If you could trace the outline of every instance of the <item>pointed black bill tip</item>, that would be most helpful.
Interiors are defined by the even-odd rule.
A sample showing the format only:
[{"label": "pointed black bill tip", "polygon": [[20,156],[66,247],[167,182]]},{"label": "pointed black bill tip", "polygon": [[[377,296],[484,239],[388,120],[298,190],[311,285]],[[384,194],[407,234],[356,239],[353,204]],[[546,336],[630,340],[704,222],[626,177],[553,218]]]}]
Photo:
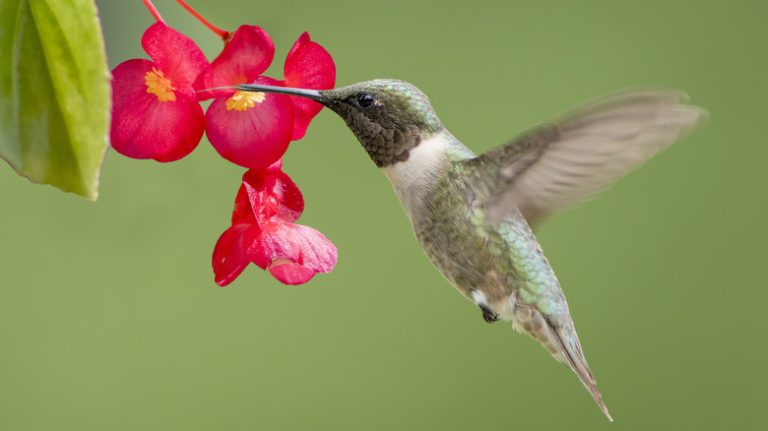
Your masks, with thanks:
[{"label": "pointed black bill tip", "polygon": [[290,87],[283,87],[266,85],[252,84],[239,84],[234,87],[239,91],[272,93],[273,93],[304,97],[322,103],[329,101],[328,97],[322,94],[322,92],[318,90],[294,88]]}]

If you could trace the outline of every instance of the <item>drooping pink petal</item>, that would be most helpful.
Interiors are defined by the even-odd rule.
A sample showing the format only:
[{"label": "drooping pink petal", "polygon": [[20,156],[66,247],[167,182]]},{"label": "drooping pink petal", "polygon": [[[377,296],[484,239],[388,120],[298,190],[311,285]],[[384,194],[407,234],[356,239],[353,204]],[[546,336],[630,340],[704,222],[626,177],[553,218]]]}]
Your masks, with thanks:
[{"label": "drooping pink petal", "polygon": [[226,230],[220,237],[216,243],[212,257],[212,264],[216,283],[221,286],[225,286],[234,281],[250,262],[250,249],[258,236],[258,232],[255,226],[247,224],[235,224]]},{"label": "drooping pink petal", "polygon": [[[270,36],[260,26],[253,26],[243,25],[235,32],[220,54],[200,76],[196,85],[199,90],[252,82],[268,68],[274,58],[274,44]],[[200,100],[229,95],[233,92],[211,91],[202,91],[199,95]]]},{"label": "drooping pink petal", "polygon": [[204,54],[193,40],[161,22],[158,22],[149,27],[142,36],[142,45],[144,49],[160,70],[172,81],[174,86],[180,91],[192,91],[193,85],[198,77],[208,66],[208,62]]},{"label": "drooping pink petal", "polygon": [[154,91],[164,92],[162,97],[150,92],[147,82],[147,76],[156,73],[157,69],[153,63],[147,60],[135,59],[119,64],[113,72],[113,102],[110,138],[112,147],[117,151],[129,157],[141,159],[153,159],[163,162],[170,162],[186,156],[197,146],[202,136],[205,125],[205,119],[202,109],[191,92],[182,92],[167,86]]},{"label": "drooping pink petal", "polygon": [[317,230],[306,226],[290,223],[273,223],[262,230],[260,238],[254,245],[251,257],[254,263],[264,269],[268,269],[274,277],[285,284],[293,285],[307,282],[317,273],[329,273],[337,263],[338,253],[334,244]]},{"label": "drooping pink petal", "polygon": [[[271,93],[256,93],[238,92],[230,96],[215,99],[206,112],[206,133],[211,143],[223,158],[243,167],[254,169],[263,169],[280,160],[287,148],[291,138],[293,119],[293,107],[288,96]],[[280,84],[276,81],[263,76],[254,81],[261,84],[272,85]]]},{"label": "drooping pink petal", "polygon": [[262,225],[273,222],[292,222],[298,219],[303,211],[304,204],[303,197],[299,189],[287,174],[281,171],[272,173],[254,170],[249,170],[243,177],[243,186],[248,196],[249,202],[257,223]]},{"label": "drooping pink petal", "polygon": [[280,282],[287,285],[296,285],[303,284],[311,280],[316,273],[314,270],[293,262],[285,260],[282,261],[278,260],[268,267],[270,274]]},{"label": "drooping pink petal", "polygon": [[[330,89],[335,86],[336,70],[334,62],[330,54],[319,44],[311,40],[309,34],[305,32],[300,36],[291,49],[286,59],[284,70],[286,86],[313,89]],[[312,118],[320,112],[323,106],[319,103],[302,97],[290,96],[295,106],[294,123],[294,129],[292,135],[292,140],[297,140],[303,137]]]}]

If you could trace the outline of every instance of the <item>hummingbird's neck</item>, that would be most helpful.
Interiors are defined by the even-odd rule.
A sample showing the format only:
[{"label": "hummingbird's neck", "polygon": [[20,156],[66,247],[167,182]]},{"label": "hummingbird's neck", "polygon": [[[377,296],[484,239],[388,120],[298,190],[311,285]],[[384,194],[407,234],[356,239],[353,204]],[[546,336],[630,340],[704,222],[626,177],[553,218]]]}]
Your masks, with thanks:
[{"label": "hummingbird's neck", "polygon": [[424,200],[425,195],[432,192],[435,186],[451,167],[453,162],[474,157],[474,153],[443,128],[437,132],[424,136],[417,145],[410,150],[408,156],[405,160],[381,167],[382,172],[387,176],[406,210],[412,218],[414,212]]}]

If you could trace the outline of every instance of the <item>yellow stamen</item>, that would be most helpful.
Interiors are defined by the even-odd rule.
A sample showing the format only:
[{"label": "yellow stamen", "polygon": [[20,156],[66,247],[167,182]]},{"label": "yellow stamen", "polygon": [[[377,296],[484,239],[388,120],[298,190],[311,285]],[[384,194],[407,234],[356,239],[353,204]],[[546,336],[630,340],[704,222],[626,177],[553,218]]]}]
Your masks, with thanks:
[{"label": "yellow stamen", "polygon": [[261,103],[266,99],[266,94],[262,92],[250,92],[238,91],[226,101],[226,108],[229,112],[233,110],[240,111],[244,111],[254,107],[257,103]]},{"label": "yellow stamen", "polygon": [[176,88],[172,86],[172,82],[164,76],[163,72],[153,67],[151,71],[146,73],[145,78],[145,83],[147,87],[147,93],[156,95],[160,102],[176,101],[176,97],[174,91]]}]

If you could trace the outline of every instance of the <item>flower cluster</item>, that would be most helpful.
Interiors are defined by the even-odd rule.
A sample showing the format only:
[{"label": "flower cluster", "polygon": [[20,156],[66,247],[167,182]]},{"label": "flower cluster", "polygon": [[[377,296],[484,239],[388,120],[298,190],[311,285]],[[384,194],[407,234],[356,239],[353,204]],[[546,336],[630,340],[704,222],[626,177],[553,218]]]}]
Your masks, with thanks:
[{"label": "flower cluster", "polygon": [[[299,140],[304,136],[311,120],[323,107],[316,102],[288,95],[235,91],[235,84],[251,83],[319,89],[333,88],[335,81],[335,65],[329,53],[306,33],[302,34],[288,53],[284,66],[284,80],[278,80],[262,75],[272,62],[275,48],[271,37],[259,26],[243,25],[231,34],[213,27],[182,1],[178,2],[221,36],[225,43],[222,52],[210,63],[193,40],[166,25],[149,0],[144,1],[158,21],[145,30],[141,44],[151,60],[133,59],[123,62],[113,70],[113,106],[110,138],[112,147],[121,154],[133,158],[170,162],[183,158],[196,148],[204,133],[217,152],[226,160],[249,169],[244,176],[236,200],[231,227],[222,234],[215,248],[213,262],[216,283],[223,286],[235,279],[251,261],[285,284],[299,284],[309,281],[317,272],[329,272],[336,264],[337,250],[330,241],[314,229],[294,223],[303,211],[303,199],[298,188],[282,169],[281,159],[291,141]],[[213,98],[205,114],[199,102]]]},{"label": "flower cluster", "polygon": [[[270,65],[274,56],[274,45],[268,34],[258,26],[241,26],[231,37],[218,57],[210,64],[194,41],[159,21],[148,28],[142,38],[143,48],[152,60],[134,59],[122,63],[113,70],[113,120],[110,137],[113,148],[128,157],[166,162],[177,160],[189,154],[199,143],[204,130],[215,149],[226,159],[243,167],[255,169],[265,168],[280,159],[285,152],[290,141],[302,139],[311,120],[323,107],[317,102],[287,95],[243,92],[225,88],[236,84],[251,83],[321,89],[332,88],[335,82],[335,68],[332,58],[323,47],[312,41],[307,33],[302,34],[288,54],[284,69],[285,79],[281,81],[261,75]],[[199,102],[211,98],[213,102],[204,115]]]}]

